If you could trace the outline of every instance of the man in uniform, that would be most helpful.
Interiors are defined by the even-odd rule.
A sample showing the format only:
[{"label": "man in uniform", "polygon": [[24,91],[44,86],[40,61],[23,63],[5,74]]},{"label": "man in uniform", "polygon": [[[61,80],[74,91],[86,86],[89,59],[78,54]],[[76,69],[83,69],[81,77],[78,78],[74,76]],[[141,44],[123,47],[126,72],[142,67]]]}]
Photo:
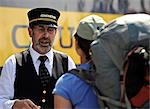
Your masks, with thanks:
[{"label": "man in uniform", "polygon": [[49,109],[53,108],[53,98],[52,91],[54,87],[55,83],[59,76],[61,76],[63,72],[65,72],[73,68],[75,68],[75,65],[73,61],[70,57],[63,53],[57,51],[52,48],[54,39],[55,39],[56,34],[57,30],[57,22],[60,15],[59,11],[55,10],[56,9],[44,8],[37,8],[30,10],[28,13],[29,22],[29,26],[28,30],[29,34],[32,39],[32,43],[28,49],[20,53],[15,54],[9,57],[6,61],[3,67],[1,76],[0,77],[0,109],[37,109],[40,107],[45,109]]}]

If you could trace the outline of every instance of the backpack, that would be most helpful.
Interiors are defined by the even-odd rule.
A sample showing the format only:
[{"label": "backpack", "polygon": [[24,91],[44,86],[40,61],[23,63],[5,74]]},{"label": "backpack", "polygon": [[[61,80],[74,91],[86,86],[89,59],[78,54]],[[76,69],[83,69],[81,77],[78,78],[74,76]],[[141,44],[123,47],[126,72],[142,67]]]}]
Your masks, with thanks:
[{"label": "backpack", "polygon": [[127,97],[129,100],[132,106],[132,107],[137,108],[139,107],[148,108],[148,106],[150,98],[150,92],[149,94],[150,88],[150,83],[149,66],[149,53],[146,48],[141,46],[138,46],[134,48],[128,53],[124,63],[124,87]]},{"label": "backpack", "polygon": [[[92,42],[91,47],[92,60],[95,68],[97,70],[92,70],[87,73],[83,74],[82,72],[86,72],[81,69],[71,71],[71,73],[76,75],[85,81],[93,87],[99,99],[100,106],[102,109],[106,108],[113,109],[120,109],[124,108],[131,109],[132,105],[129,97],[127,92],[128,88],[124,83],[124,70],[123,68],[124,62],[128,53],[135,47],[135,45],[142,46],[146,47],[147,51],[150,51],[149,47],[150,37],[150,15],[144,14],[128,14],[130,15],[125,15],[115,19],[106,25],[104,27],[101,31],[96,40]],[[127,75],[126,78],[128,78]],[[136,76],[138,75],[133,75]]]}]

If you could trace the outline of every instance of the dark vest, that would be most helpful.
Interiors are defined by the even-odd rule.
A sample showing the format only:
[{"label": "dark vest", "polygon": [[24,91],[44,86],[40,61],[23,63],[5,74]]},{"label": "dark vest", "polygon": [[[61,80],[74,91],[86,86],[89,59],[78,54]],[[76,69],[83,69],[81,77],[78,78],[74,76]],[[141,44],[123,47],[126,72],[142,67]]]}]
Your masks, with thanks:
[{"label": "dark vest", "polygon": [[[14,99],[28,99],[32,100],[35,104],[40,106],[45,109],[52,109],[54,106],[54,101],[52,93],[53,89],[55,85],[56,81],[63,73],[68,71],[68,58],[66,55],[60,54],[56,52],[54,52],[54,57],[52,73],[53,75],[54,76],[50,77],[50,81],[47,87],[46,88],[46,94],[43,94],[43,90],[44,91],[41,84],[39,76],[38,76],[34,66],[33,63],[29,50],[26,50],[26,51],[19,53],[15,55],[16,57],[16,77],[14,85]],[[45,99],[45,102],[42,102],[43,99]]]}]

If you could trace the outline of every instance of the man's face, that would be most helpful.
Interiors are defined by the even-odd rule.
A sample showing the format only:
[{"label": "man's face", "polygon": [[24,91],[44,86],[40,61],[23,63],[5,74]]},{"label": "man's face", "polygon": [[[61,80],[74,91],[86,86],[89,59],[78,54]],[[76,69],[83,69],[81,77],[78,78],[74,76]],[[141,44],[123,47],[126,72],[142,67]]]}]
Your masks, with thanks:
[{"label": "man's face", "polygon": [[32,28],[29,28],[29,33],[31,38],[32,36],[33,49],[39,53],[42,54],[44,54],[50,51],[53,44],[54,39],[56,34],[56,28],[50,27],[49,27],[46,25],[37,25]]}]

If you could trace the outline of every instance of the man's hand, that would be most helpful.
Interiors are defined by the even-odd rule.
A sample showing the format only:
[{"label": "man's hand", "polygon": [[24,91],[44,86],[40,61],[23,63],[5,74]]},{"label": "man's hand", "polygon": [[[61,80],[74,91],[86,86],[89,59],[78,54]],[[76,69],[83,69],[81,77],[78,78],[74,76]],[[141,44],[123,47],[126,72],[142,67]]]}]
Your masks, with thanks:
[{"label": "man's hand", "polygon": [[40,106],[35,105],[31,100],[27,99],[22,99],[24,100],[16,100],[12,108],[13,109],[40,109]]}]

